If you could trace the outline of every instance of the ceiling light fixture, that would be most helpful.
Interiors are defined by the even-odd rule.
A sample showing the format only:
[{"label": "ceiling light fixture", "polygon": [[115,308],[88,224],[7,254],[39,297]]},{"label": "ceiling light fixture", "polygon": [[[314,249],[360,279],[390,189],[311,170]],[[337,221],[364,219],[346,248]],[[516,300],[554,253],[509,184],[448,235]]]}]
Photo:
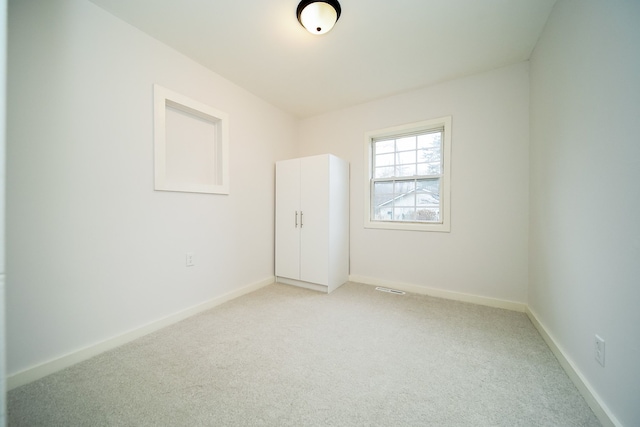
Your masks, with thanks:
[{"label": "ceiling light fixture", "polygon": [[321,1],[315,0],[302,0],[297,7],[297,17],[300,24],[308,30],[311,34],[320,35],[326,33],[331,30],[339,18],[341,13],[341,6],[337,0],[325,0]]}]

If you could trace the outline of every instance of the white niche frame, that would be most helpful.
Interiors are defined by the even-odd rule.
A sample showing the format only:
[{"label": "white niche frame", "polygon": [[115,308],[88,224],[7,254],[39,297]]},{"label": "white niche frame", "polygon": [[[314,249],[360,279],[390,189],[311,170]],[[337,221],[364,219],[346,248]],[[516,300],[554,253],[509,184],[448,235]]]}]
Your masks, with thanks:
[{"label": "white niche frame", "polygon": [[226,113],[158,85],[154,83],[154,189],[161,191],[190,192],[216,194],[229,194],[229,117]]}]

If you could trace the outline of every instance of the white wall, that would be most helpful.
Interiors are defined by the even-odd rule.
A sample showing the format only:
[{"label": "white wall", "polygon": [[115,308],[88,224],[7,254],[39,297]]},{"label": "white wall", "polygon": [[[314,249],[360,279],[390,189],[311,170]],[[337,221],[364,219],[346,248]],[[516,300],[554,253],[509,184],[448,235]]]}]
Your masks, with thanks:
[{"label": "white wall", "polygon": [[[640,425],[640,237],[640,1],[566,1],[562,0],[556,6],[531,59],[531,213],[529,306],[531,310],[618,421],[627,426]],[[606,342],[605,368],[594,360],[594,334],[599,334]]]},{"label": "white wall", "polygon": [[[348,160],[351,165],[351,234],[350,265],[351,275],[523,303],[526,299],[527,280],[528,186],[528,108],[529,104],[528,63],[520,64],[452,81],[435,86],[303,120],[300,126],[300,155],[309,155],[330,152]],[[452,115],[451,233],[364,229],[363,210],[364,172],[363,168],[364,132],[411,122],[447,116]]]},{"label": "white wall", "polygon": [[[7,256],[8,371],[9,375],[118,335],[241,287],[273,277],[274,161],[294,155],[297,131],[296,120],[84,0],[34,1],[11,1],[9,5],[8,133]],[[230,114],[230,196],[153,191],[153,82]],[[185,252],[195,252],[197,266],[185,268]]]},{"label": "white wall", "polygon": [[6,426],[6,361],[5,302],[5,189],[6,127],[6,65],[7,51],[6,47],[7,37],[7,4],[6,0],[0,0],[0,426]]}]

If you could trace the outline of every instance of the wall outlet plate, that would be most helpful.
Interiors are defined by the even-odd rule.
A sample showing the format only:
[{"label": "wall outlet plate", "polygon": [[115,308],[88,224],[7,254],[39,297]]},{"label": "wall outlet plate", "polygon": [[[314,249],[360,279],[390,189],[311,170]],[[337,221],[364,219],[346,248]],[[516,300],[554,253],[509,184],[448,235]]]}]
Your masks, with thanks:
[{"label": "wall outlet plate", "polygon": [[186,266],[195,266],[195,257],[194,253],[190,252],[187,252],[186,255]]}]

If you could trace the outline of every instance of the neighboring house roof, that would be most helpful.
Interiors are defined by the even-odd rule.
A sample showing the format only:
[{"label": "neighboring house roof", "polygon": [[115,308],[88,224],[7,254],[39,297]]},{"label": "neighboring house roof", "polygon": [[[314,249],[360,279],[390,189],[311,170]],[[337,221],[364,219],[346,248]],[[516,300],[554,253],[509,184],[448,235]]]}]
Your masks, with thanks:
[{"label": "neighboring house roof", "polygon": [[415,193],[419,196],[423,196],[427,198],[427,203],[430,204],[439,205],[439,198],[433,192],[426,189],[415,189],[405,193],[401,194],[386,201],[377,205],[376,208],[380,208],[388,205],[403,206],[415,206],[414,202],[407,204],[402,204],[403,200],[409,197],[414,197]]}]

